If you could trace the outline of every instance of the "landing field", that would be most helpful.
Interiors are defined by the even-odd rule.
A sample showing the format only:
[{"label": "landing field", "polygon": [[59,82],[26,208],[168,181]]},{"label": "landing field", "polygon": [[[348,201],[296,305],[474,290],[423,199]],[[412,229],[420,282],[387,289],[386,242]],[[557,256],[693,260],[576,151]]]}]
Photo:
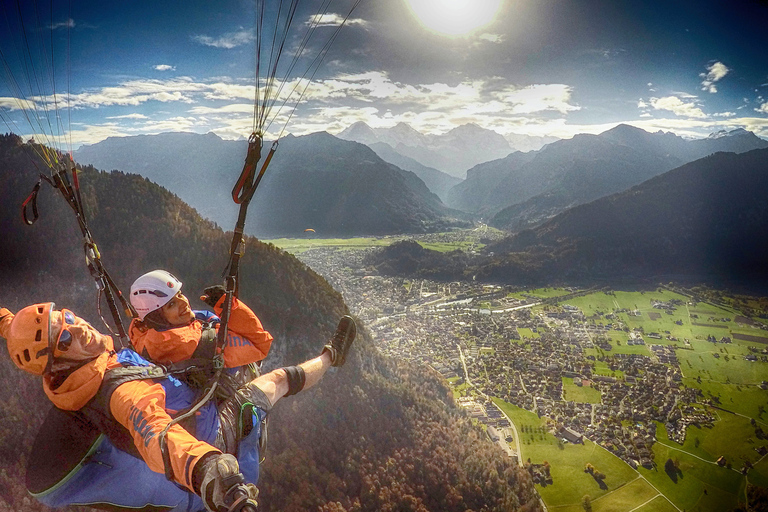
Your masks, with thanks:
[{"label": "landing field", "polygon": [[[690,437],[683,446],[668,440],[663,426],[659,426],[657,433],[658,442],[653,447],[656,469],[648,470],[640,467],[639,472],[662,493],[672,498],[676,505],[682,509],[704,512],[714,512],[730,510],[737,506],[738,498],[743,495],[745,479],[738,471],[719,466],[714,461],[717,457],[713,456],[708,450],[712,449],[706,441],[722,436],[728,429],[726,424],[718,428],[716,423],[717,431],[700,443],[699,449],[695,447],[694,435]],[[672,476],[663,469],[668,458],[677,463],[679,469]],[[726,441],[730,446],[738,449],[739,444],[734,437]]]}]

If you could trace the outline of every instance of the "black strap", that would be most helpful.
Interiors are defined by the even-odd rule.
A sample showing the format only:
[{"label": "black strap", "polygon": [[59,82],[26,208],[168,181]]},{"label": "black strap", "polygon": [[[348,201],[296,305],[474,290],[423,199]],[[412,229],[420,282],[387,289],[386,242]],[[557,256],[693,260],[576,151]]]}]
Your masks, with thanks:
[{"label": "black strap", "polygon": [[[59,190],[75,214],[84,239],[84,250],[89,271],[96,282],[99,293],[99,310],[101,293],[105,295],[112,317],[118,332],[118,342],[122,347],[131,343],[122,322],[116,299],[120,301],[123,308],[129,316],[137,316],[134,309],[124,297],[101,263],[99,251],[88,228],[80,194],[80,189],[75,166],[71,159],[67,159],[51,164],[52,178],[42,175],[27,198],[22,204],[22,218],[27,225],[32,225],[38,220],[37,197],[43,180]],[[73,187],[68,176],[68,172],[72,172],[74,185]],[[32,210],[32,218],[30,219],[28,212],[30,205]]]}]

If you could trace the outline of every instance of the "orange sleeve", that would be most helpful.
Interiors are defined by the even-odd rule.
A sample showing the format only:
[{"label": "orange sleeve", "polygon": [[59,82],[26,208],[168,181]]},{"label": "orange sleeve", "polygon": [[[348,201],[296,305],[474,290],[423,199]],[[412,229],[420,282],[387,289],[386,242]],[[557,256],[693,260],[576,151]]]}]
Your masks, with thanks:
[{"label": "orange sleeve", "polygon": [[[260,320],[250,308],[235,297],[228,325],[227,341],[224,350],[224,356],[225,366],[232,368],[263,360],[269,352],[273,339],[270,333],[264,330]],[[221,315],[221,308],[224,298],[223,296],[215,308],[216,314]]]},{"label": "orange sleeve", "polygon": [[[161,385],[149,381],[137,380],[124,383],[116,389],[110,400],[110,409],[115,419],[129,431],[140,454],[151,470],[160,473],[164,473],[164,464],[159,442],[159,434],[171,420],[165,409],[165,392]],[[204,454],[211,452],[221,453],[216,448],[202,441],[197,440],[178,424],[169,429],[166,438],[170,455],[172,475],[175,481],[193,492],[192,481],[192,472],[195,465]]]}]

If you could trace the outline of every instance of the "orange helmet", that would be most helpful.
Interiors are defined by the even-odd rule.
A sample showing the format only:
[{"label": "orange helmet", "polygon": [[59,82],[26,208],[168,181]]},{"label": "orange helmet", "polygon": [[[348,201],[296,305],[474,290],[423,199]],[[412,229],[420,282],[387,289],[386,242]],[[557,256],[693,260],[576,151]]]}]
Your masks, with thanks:
[{"label": "orange helmet", "polygon": [[5,336],[7,340],[7,348],[12,360],[20,369],[36,375],[43,375],[49,367],[51,352],[49,341],[49,336],[51,324],[51,313],[56,305],[51,302],[37,304],[25,307],[15,315]]}]

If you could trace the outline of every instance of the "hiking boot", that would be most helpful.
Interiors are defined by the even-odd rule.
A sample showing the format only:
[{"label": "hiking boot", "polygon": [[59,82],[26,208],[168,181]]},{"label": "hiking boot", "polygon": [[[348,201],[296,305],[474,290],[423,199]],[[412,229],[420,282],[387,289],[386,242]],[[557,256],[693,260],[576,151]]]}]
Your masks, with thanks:
[{"label": "hiking boot", "polygon": [[356,336],[356,326],[352,317],[345,315],[340,320],[335,333],[329,343],[323,347],[331,353],[332,366],[339,367],[345,364],[346,356]]}]

